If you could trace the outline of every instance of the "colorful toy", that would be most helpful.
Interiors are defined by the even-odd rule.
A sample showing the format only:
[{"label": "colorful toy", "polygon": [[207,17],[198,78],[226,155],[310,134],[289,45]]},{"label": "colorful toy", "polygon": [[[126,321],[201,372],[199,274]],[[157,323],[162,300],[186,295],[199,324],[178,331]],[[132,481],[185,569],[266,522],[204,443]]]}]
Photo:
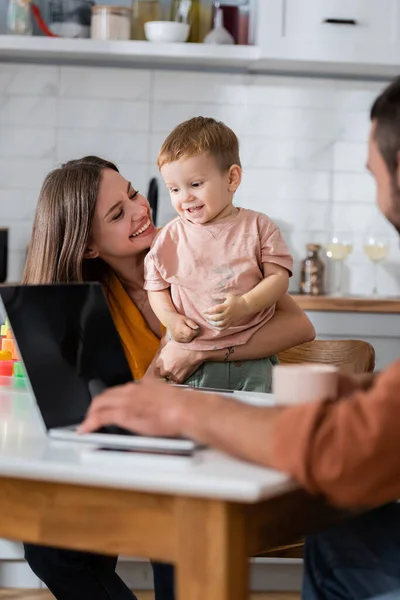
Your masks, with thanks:
[{"label": "colorful toy", "polygon": [[0,387],[9,386],[20,389],[26,387],[25,377],[26,377],[23,366],[20,360],[16,343],[13,336],[9,321],[6,318],[6,322],[0,327],[0,339],[1,343],[0,356]]}]

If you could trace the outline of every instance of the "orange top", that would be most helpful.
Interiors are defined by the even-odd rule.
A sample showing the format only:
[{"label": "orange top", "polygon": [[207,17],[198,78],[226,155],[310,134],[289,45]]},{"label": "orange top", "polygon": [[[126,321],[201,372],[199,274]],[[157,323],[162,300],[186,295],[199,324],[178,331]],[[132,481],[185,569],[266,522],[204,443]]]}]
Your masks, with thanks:
[{"label": "orange top", "polygon": [[160,341],[157,337],[149,328],[140,312],[126,292],[117,276],[112,274],[107,289],[107,295],[113,319],[121,339],[128,362],[135,380],[142,378],[158,350]]},{"label": "orange top", "polygon": [[330,502],[347,507],[372,507],[400,498],[400,359],[375,378],[374,385],[367,391],[359,392],[335,402],[320,402],[293,406],[284,411],[277,419],[270,447],[270,463],[274,468],[287,472],[311,493],[325,495]]}]

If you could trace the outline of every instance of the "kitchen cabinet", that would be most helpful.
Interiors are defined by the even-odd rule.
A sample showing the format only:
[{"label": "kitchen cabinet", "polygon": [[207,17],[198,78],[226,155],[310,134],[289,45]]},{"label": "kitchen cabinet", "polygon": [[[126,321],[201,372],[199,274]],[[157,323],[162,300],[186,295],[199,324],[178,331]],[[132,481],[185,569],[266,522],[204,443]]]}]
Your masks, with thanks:
[{"label": "kitchen cabinet", "polygon": [[371,48],[377,44],[395,43],[398,28],[396,19],[398,0],[392,0],[331,0],[301,0],[284,0],[283,35],[289,40],[300,40],[304,41],[317,40],[321,43],[334,39],[339,44],[345,41],[367,43]]},{"label": "kitchen cabinet", "polygon": [[257,68],[265,69],[268,65],[273,69],[311,71],[315,72],[383,76],[390,76],[398,73],[400,65],[400,2],[396,0],[288,0],[260,0],[257,9],[256,42],[260,49],[261,59]]}]

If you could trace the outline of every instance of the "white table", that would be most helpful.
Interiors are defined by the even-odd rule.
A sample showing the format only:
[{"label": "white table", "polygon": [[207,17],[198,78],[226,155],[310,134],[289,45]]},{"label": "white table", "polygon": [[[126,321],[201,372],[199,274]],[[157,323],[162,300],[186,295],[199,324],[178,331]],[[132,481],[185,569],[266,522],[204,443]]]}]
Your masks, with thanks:
[{"label": "white table", "polygon": [[177,564],[177,598],[195,600],[242,600],[248,597],[248,557],[281,543],[289,541],[309,528],[318,515],[325,519],[326,507],[302,491],[284,474],[245,463],[211,450],[201,452],[198,463],[178,467],[164,466],[160,460],[150,465],[136,456],[131,461],[123,460],[104,463],[88,461],[84,445],[48,440],[38,421],[36,409],[28,398],[2,402],[0,394],[0,536],[4,538],[98,552],[141,556]]}]

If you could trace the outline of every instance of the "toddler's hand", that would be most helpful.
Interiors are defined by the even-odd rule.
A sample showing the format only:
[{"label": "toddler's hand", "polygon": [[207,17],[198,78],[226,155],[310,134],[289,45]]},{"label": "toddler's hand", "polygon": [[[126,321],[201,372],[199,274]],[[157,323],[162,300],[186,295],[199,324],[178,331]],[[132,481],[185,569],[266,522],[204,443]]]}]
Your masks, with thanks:
[{"label": "toddler's hand", "polygon": [[167,324],[167,328],[170,333],[172,338],[175,342],[184,343],[188,343],[194,339],[198,335],[199,331],[199,326],[191,319],[183,315],[180,315],[176,313],[172,317]]},{"label": "toddler's hand", "polygon": [[204,314],[206,319],[211,326],[221,331],[235,325],[248,315],[248,308],[246,303],[242,296],[236,296],[232,294],[228,294],[222,303],[207,310]]}]

